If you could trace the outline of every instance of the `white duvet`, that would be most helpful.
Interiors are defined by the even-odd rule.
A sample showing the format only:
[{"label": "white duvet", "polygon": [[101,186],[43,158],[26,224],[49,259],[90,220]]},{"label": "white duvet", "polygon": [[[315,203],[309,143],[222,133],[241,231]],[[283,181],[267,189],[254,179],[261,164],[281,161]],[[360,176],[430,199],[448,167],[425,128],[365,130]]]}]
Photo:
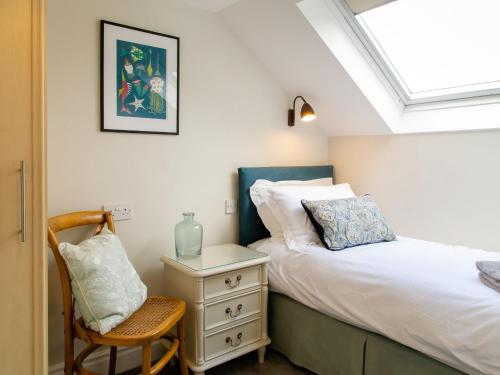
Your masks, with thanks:
[{"label": "white duvet", "polygon": [[475,264],[477,260],[500,260],[500,254],[481,250],[447,245],[414,239],[399,237],[398,241],[361,246],[335,252],[327,250],[321,246],[306,246],[300,252],[289,250],[283,242],[269,239],[259,241],[249,246],[272,256],[269,271],[269,281],[271,289],[284,294],[310,307],[351,324],[379,333],[437,359],[464,372],[472,374],[500,374],[500,294],[482,284],[479,279]]}]

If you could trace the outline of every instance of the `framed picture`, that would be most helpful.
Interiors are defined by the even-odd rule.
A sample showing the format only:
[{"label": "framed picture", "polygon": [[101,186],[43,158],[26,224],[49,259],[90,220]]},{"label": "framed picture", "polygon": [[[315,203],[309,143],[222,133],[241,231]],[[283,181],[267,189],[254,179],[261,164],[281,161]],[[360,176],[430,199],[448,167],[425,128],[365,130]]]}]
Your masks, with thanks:
[{"label": "framed picture", "polygon": [[164,134],[179,134],[179,38],[167,35],[102,20],[101,25],[101,130],[112,132],[126,132]]}]

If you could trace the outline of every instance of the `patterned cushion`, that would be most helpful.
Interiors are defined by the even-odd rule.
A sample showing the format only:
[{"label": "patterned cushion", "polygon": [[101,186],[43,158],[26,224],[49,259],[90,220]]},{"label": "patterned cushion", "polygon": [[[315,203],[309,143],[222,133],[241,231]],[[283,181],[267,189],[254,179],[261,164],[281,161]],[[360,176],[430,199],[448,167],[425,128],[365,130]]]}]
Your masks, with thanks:
[{"label": "patterned cushion", "polygon": [[118,237],[105,228],[101,233],[86,240],[77,245],[73,245],[69,243],[60,243],[59,250],[64,259],[70,274],[73,293],[85,323],[87,327],[102,334],[106,333],[125,320],[145,302],[147,295],[147,289],[130,262]]},{"label": "patterned cushion", "polygon": [[372,198],[368,195],[364,197],[333,200],[320,200],[316,201],[302,200],[302,204],[325,247],[331,250],[340,250],[348,247],[385,241],[392,241],[396,239],[394,232],[386,222]]}]

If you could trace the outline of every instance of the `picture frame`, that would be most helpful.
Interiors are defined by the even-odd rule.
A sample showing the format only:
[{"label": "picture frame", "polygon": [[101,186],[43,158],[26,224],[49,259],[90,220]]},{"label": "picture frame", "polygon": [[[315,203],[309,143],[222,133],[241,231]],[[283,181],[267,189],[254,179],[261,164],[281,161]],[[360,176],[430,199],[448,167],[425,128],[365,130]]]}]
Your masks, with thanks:
[{"label": "picture frame", "polygon": [[101,60],[100,75],[101,85],[100,89],[101,101],[101,132],[117,132],[179,135],[179,55],[180,41],[178,37],[103,20],[101,20]]}]

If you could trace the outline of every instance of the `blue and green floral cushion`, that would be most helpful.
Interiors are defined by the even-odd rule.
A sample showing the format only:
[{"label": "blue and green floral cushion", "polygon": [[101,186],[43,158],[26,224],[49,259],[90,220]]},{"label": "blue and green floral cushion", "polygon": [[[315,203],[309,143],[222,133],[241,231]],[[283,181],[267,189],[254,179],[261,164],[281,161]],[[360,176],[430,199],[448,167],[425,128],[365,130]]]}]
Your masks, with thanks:
[{"label": "blue and green floral cushion", "polygon": [[361,197],[333,200],[316,200],[318,201],[304,200],[301,201],[303,206],[314,226],[321,240],[326,247],[331,250],[340,250],[349,247],[385,241],[392,241],[396,239],[394,232],[386,222],[376,204],[369,195]]}]

